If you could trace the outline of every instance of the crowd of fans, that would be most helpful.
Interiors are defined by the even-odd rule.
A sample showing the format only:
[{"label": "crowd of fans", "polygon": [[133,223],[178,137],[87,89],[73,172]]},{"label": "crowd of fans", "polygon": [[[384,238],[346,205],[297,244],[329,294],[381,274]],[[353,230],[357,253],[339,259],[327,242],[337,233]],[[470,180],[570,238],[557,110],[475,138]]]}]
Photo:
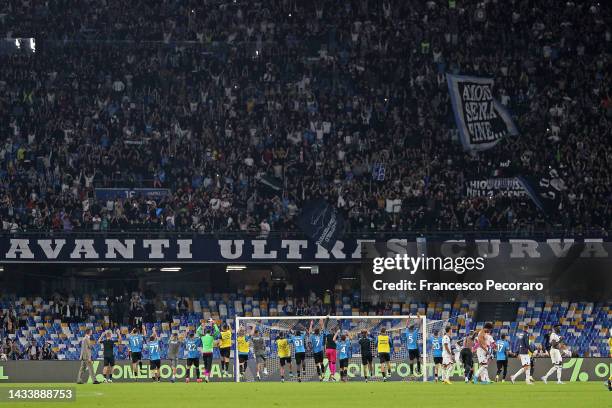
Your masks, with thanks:
[{"label": "crowd of fans", "polygon": [[[35,37],[37,51],[0,55],[0,216],[3,231],[150,230],[271,232],[296,230],[294,221],[304,200],[322,196],[346,214],[348,232],[426,230],[496,230],[529,231],[551,227],[569,230],[610,230],[612,217],[611,62],[611,9],[605,2],[513,1],[466,2],[457,0],[419,1],[390,0],[318,1],[125,1],[8,0],[0,5],[0,29],[4,37]],[[458,143],[444,72],[494,76],[498,99],[512,111],[521,134],[475,156],[464,152]],[[465,181],[508,174],[509,167],[522,174],[542,174],[554,167],[565,181],[561,211],[543,215],[527,198],[465,197]],[[96,199],[95,188],[168,188],[169,194],[159,197]],[[384,177],[372,177],[372,168],[384,168]],[[275,190],[261,178],[277,182]]]}]

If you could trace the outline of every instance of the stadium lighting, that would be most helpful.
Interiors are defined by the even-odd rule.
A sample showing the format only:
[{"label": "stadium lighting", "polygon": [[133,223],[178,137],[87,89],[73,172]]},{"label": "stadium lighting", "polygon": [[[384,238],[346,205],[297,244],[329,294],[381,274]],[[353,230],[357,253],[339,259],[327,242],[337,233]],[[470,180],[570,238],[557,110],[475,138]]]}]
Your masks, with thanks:
[{"label": "stadium lighting", "polygon": [[318,265],[305,265],[303,266],[299,266],[298,269],[305,270],[310,270],[311,274],[314,275],[318,274],[319,270],[319,269]]},{"label": "stadium lighting", "polygon": [[165,272],[177,272],[181,270],[183,268],[179,267],[162,267],[160,270],[160,271]]},{"label": "stadium lighting", "polygon": [[246,269],[246,265],[227,265],[226,267],[226,271],[239,271],[244,270]]}]

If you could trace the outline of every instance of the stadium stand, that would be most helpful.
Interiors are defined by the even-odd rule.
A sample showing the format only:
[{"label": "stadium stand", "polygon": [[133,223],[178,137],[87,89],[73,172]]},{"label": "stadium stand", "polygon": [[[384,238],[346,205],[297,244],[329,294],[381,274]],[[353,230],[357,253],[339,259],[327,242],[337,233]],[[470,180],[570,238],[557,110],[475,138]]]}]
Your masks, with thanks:
[{"label": "stadium stand", "polygon": [[[302,202],[313,196],[325,196],[347,215],[349,232],[412,230],[506,230],[528,232],[549,227],[567,231],[610,230],[612,217],[610,120],[612,116],[610,51],[612,36],[604,21],[610,21],[610,8],[582,2],[515,2],[509,18],[505,2],[351,1],[338,8],[332,0],[244,2],[202,1],[149,3],[121,0],[68,2],[59,0],[42,2],[10,0],[0,4],[3,37],[35,37],[36,52],[0,54],[0,219],[4,231],[155,230],[285,232],[295,230],[293,219]],[[499,85],[499,99],[513,114],[522,134],[474,157],[463,152],[457,142],[444,72],[493,75]],[[561,200],[564,210],[546,217],[526,198],[464,196],[464,183],[469,179],[509,173],[513,167],[535,176],[555,167],[565,182]],[[115,200],[96,200],[95,187],[158,187],[170,189],[170,195],[156,201],[142,196]],[[256,193],[263,177],[281,178],[285,193],[281,197]],[[384,179],[372,181],[372,169],[384,168]]]},{"label": "stadium stand", "polygon": [[[224,293],[210,293],[188,299],[188,310],[183,313],[173,313],[178,310],[177,297],[171,296],[164,297],[163,302],[166,310],[170,311],[163,320],[155,320],[145,323],[150,333],[153,324],[157,326],[162,341],[167,339],[172,331],[194,330],[203,318],[230,322],[237,313],[243,316],[294,316],[327,313],[347,316],[370,315],[407,315],[424,314],[431,320],[450,320],[458,335],[465,335],[467,330],[481,328],[484,323],[475,321],[470,317],[477,307],[477,301],[458,301],[452,304],[435,302],[403,304],[395,303],[372,307],[367,311],[354,307],[352,292],[339,295],[330,309],[325,309],[320,298],[305,307],[303,300],[290,298],[278,301],[258,300],[253,296]],[[107,299],[102,297],[91,300],[91,311],[76,321],[56,317],[53,301],[40,298],[5,298],[0,301],[2,327],[0,331],[0,339],[13,339],[20,352],[12,353],[5,349],[5,355],[14,359],[30,357],[25,351],[33,339],[41,350],[47,343],[59,359],[79,359],[78,343],[86,328],[92,328],[96,338],[108,327],[112,319]],[[527,326],[535,344],[546,344],[545,336],[557,322],[562,325],[562,333],[574,355],[595,357],[608,356],[608,335],[605,323],[612,319],[612,309],[609,304],[597,304],[585,302],[568,303],[536,302],[518,303],[518,318],[514,321],[494,321],[494,338],[506,333],[515,343],[517,330]],[[15,330],[8,330],[3,318],[9,314],[15,314]],[[127,346],[117,350],[118,358],[127,358]],[[128,324],[119,323],[123,334],[127,334],[129,328]],[[102,353],[100,346],[96,346],[95,353]]]}]

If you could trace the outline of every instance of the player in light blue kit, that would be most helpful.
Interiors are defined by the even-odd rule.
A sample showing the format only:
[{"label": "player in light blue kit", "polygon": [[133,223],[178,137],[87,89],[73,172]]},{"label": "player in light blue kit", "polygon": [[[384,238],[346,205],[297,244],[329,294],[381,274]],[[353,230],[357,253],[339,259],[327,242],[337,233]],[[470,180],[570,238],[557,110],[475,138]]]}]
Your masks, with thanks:
[{"label": "player in light blue kit", "polygon": [[[412,376],[415,376],[416,374],[421,372],[420,354],[418,342],[419,328],[412,323],[411,324],[408,320],[407,324],[407,328],[404,332],[404,339],[409,356],[409,360],[410,372]],[[414,360],[416,360],[417,368],[417,372],[414,371]]]},{"label": "player in light blue kit", "polygon": [[191,366],[195,367],[196,382],[201,382],[199,367],[199,362],[200,354],[199,349],[200,339],[194,336],[194,332],[191,331],[188,336],[184,343],[185,345],[185,351],[187,355],[186,374],[185,382],[188,383],[190,382],[191,372]]},{"label": "player in light blue kit", "polygon": [[147,343],[147,347],[149,355],[150,365],[150,369],[154,372],[153,381],[161,382],[160,381],[161,353],[161,349],[162,345],[157,335],[155,327],[154,326],[153,332],[149,339],[149,342]]},{"label": "player in light blue kit", "polygon": [[506,335],[502,333],[500,340],[494,344],[496,344],[496,353],[497,367],[497,371],[495,379],[496,382],[500,381],[500,376],[503,368],[503,374],[501,377],[501,381],[504,382],[507,375],[508,363],[508,351],[510,346],[508,341],[506,339]]},{"label": "player in light blue kit", "polygon": [[324,349],[325,343],[324,334],[319,328],[313,329],[313,321],[311,321],[310,326],[308,332],[311,336],[309,338],[312,350],[314,361],[320,381],[323,381],[325,370],[323,360],[324,362]]},{"label": "player in light blue kit", "polygon": [[145,341],[146,332],[146,328],[143,324],[140,332],[138,328],[134,327],[132,331],[128,336],[128,340],[129,354],[131,358],[132,364],[132,372],[136,374],[137,379],[139,375],[140,368],[142,368],[142,354],[143,348]]},{"label": "player in light blue kit", "polygon": [[296,362],[296,367],[298,382],[301,382],[301,377],[302,371],[305,375],[305,334],[298,330],[291,335],[289,339],[290,342],[293,346],[294,350],[294,354]]},{"label": "player in light blue kit", "polygon": [[337,342],[337,354],[339,362],[340,369],[340,373],[341,381],[346,382],[348,379],[348,367],[349,359],[351,355],[351,342],[350,338],[348,334],[343,334]]},{"label": "player in light blue kit", "polygon": [[432,334],[434,335],[428,339],[428,347],[431,351],[433,359],[434,365],[434,379],[437,383],[439,379],[439,370],[441,365],[443,361],[442,354],[442,337],[439,336],[439,330],[434,330]]}]

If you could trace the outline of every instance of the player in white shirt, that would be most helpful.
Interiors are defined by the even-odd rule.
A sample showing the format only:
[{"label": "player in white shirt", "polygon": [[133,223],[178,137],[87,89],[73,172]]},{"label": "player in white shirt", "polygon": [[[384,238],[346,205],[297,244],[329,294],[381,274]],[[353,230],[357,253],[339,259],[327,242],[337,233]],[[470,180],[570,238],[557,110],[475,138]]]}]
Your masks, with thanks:
[{"label": "player in white shirt", "polygon": [[557,380],[557,384],[564,384],[561,380],[562,370],[562,359],[561,350],[562,336],[560,336],[560,326],[556,325],[553,330],[550,336],[549,341],[551,347],[550,350],[550,357],[553,365],[549,371],[541,379],[546,385],[547,379],[551,375],[556,371]]},{"label": "player in white shirt", "polygon": [[451,342],[451,338],[452,330],[450,326],[445,327],[445,334],[442,340],[442,382],[446,384],[452,384],[450,380],[454,363],[454,356],[452,352]]},{"label": "player in white shirt", "polygon": [[493,328],[493,323],[487,322],[478,334],[478,347],[476,352],[479,365],[479,368],[474,377],[474,382],[475,384],[479,382],[483,384],[489,384],[491,383],[488,372],[488,365],[490,354],[489,355],[490,348],[494,341],[492,335],[490,334]]}]

